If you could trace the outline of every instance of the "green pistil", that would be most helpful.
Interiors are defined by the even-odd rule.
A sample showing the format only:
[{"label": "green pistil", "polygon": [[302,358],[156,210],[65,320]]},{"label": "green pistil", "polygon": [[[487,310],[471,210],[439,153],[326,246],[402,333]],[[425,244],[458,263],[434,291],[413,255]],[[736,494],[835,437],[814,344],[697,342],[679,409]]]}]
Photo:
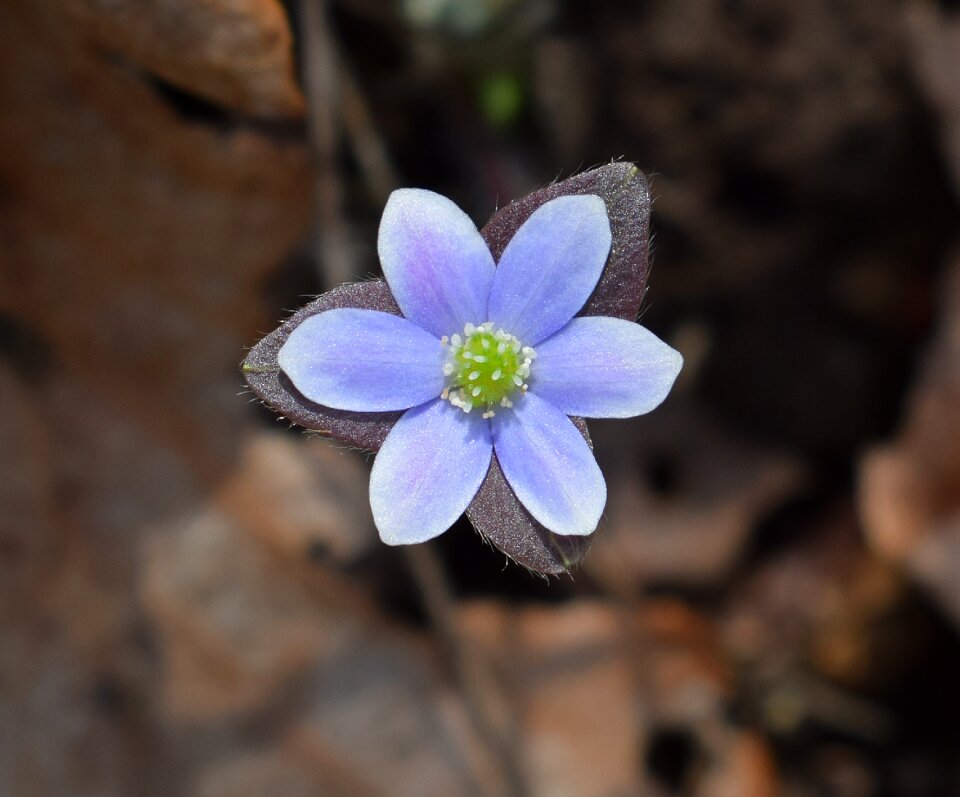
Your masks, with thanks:
[{"label": "green pistil", "polygon": [[444,373],[449,383],[441,396],[468,413],[475,407],[484,407],[484,417],[493,417],[496,407],[512,407],[510,396],[518,391],[525,392],[531,365],[536,354],[532,348],[523,346],[516,337],[500,329],[494,331],[493,322],[486,322],[478,327],[467,323],[463,335],[455,334],[441,341],[448,350],[448,358],[444,366]]}]

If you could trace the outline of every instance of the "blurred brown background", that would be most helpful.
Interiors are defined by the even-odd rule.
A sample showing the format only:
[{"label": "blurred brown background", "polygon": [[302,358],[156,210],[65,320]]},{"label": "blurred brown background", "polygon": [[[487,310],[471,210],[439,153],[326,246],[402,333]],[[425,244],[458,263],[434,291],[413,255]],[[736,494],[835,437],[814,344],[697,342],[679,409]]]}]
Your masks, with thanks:
[{"label": "blurred brown background", "polygon": [[[4,0],[0,5],[0,796],[193,796],[762,797],[960,796],[960,241],[960,5],[949,0],[668,0],[569,2],[555,0]],[[495,207],[553,180],[615,157],[634,161],[654,178],[654,271],[642,321],[685,354],[687,366],[667,404],[647,418],[591,426],[611,492],[605,520],[576,578],[546,582],[506,563],[461,522],[422,560],[379,544],[366,507],[367,460],[280,423],[246,394],[237,368],[245,350],[311,293],[376,272],[375,229],[386,194],[403,184],[447,193],[482,224]]]}]

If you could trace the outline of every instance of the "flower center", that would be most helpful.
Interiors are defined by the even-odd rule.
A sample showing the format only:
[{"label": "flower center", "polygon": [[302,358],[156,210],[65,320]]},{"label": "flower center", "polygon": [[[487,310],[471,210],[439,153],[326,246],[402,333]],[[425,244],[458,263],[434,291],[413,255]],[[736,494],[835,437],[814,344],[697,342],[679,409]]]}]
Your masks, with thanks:
[{"label": "flower center", "polygon": [[483,418],[491,418],[495,413],[494,407],[512,407],[510,396],[518,391],[527,392],[526,380],[536,353],[532,347],[522,345],[516,337],[501,329],[494,330],[493,322],[486,322],[477,327],[467,322],[462,336],[458,334],[442,338],[441,343],[447,350],[447,359],[442,369],[449,382],[440,397],[468,413],[475,407],[484,407]]}]

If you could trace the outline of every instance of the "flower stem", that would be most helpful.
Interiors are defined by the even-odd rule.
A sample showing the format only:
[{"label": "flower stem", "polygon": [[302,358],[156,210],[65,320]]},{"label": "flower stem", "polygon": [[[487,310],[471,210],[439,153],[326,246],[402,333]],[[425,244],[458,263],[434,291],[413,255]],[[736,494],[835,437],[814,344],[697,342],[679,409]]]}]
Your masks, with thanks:
[{"label": "flower stem", "polygon": [[502,773],[509,797],[528,797],[529,793],[515,746],[510,744],[507,732],[499,728],[492,709],[494,701],[487,699],[493,688],[491,677],[478,657],[470,654],[456,626],[454,598],[441,563],[431,543],[403,547],[409,568],[420,592],[422,603],[436,632],[441,636],[447,649],[454,675],[461,691],[468,714],[477,734]]}]

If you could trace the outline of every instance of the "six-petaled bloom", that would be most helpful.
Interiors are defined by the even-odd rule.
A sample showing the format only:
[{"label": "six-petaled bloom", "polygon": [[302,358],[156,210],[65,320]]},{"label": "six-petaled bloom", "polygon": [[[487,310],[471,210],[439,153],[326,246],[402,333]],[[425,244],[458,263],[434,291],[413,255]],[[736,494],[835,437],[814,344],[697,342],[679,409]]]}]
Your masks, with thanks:
[{"label": "six-petaled bloom", "polygon": [[404,317],[366,309],[331,309],[306,319],[292,333],[278,354],[281,368],[305,398],[332,408],[362,412],[405,410],[377,454],[371,474],[370,499],[376,525],[386,544],[422,543],[446,531],[472,502],[495,455],[508,483],[527,511],[548,530],[561,535],[589,535],[597,528],[606,500],[606,485],[589,446],[569,417],[622,418],[647,413],[663,401],[682,367],[681,355],[637,323],[604,316],[576,317],[598,283],[611,247],[610,225],[603,200],[593,195],[562,196],[544,204],[520,227],[496,263],[475,225],[452,201],[426,190],[402,189],[390,195],[379,229],[378,250],[385,278]]}]

